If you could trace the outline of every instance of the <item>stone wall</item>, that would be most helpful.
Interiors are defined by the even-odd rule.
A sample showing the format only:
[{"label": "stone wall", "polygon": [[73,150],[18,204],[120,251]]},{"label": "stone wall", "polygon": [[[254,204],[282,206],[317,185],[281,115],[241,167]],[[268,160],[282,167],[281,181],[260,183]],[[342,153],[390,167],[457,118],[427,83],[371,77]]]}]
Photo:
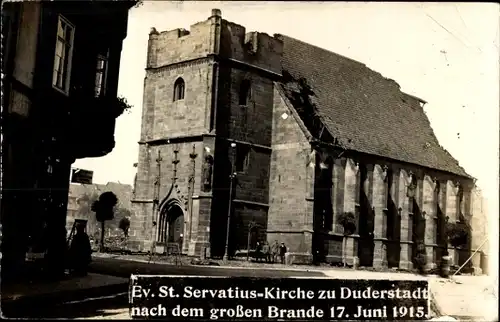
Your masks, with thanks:
[{"label": "stone wall", "polygon": [[[222,256],[227,235],[232,251],[246,247],[249,222],[256,222],[260,227],[252,242],[259,239],[284,242],[296,260],[301,253],[308,260],[321,247],[328,261],[338,261],[342,256],[342,228],[336,223],[339,214],[352,211],[358,220],[357,231],[347,238],[346,255],[348,263],[356,266],[362,257],[364,266],[411,268],[417,242],[424,243],[430,268],[440,260],[440,250],[447,247],[443,242],[444,216],[458,221],[460,212],[465,215],[471,213],[470,190],[466,190],[460,204],[458,180],[465,187],[470,181],[429,169],[347,151],[339,158],[340,149],[326,144],[310,145],[311,136],[298,115],[281,93],[275,81],[280,79],[283,44],[278,35],[274,37],[254,32],[247,33],[244,27],[222,19],[220,11],[215,9],[208,20],[192,25],[190,31],[178,29],[160,33],[153,29],[150,36],[144,94],[143,119],[135,201],[136,219],[131,226],[137,242],[143,249],[156,233],[152,223],[157,220],[158,209],[154,201],[178,200],[184,210],[184,252],[197,255],[210,243],[212,255]],[[333,227],[318,230],[315,195],[315,180],[318,176],[318,157],[331,158]],[[213,156],[213,177],[211,189],[203,189],[203,160],[208,154]],[[185,82],[185,96],[183,100],[173,102],[174,83],[180,76]],[[240,100],[242,86],[247,81],[251,88],[244,100]],[[157,166],[158,150],[161,156],[161,172]],[[227,234],[228,214],[231,225]]]},{"label": "stone wall", "polygon": [[[272,125],[273,88],[272,75],[280,72],[281,41],[260,33],[245,34],[245,28],[223,20],[219,11],[214,9],[208,20],[192,25],[189,31],[179,29],[163,32],[151,31],[148,48],[147,74],[145,81],[142,126],[135,199],[136,217],[133,222],[131,232],[135,239],[132,246],[143,250],[149,247],[158,227],[153,227],[153,222],[158,220],[162,200],[171,199],[179,200],[184,207],[184,252],[197,255],[210,241],[213,254],[220,254],[224,248],[229,198],[231,164],[238,168],[233,184],[230,241],[233,245],[242,235],[246,236],[249,221],[260,222],[262,232],[266,231],[269,196],[268,185],[271,157],[270,152]],[[203,160],[209,153],[213,158],[212,186],[207,190],[201,189],[203,178]],[[181,77],[185,83],[184,99],[173,101],[174,82]],[[245,104],[240,104],[240,91],[243,80],[250,82],[250,92]],[[190,186],[191,171],[193,159],[190,155],[195,144],[195,157],[194,190]],[[174,155],[173,151],[177,145],[179,150],[176,163],[177,175],[174,183],[172,178]],[[162,159],[160,174],[156,162],[159,150]],[[174,184],[175,196],[168,191]],[[155,185],[159,178],[159,193]]]},{"label": "stone wall", "polygon": [[245,27],[222,19],[221,29],[220,53],[223,57],[237,61],[247,63],[253,66],[279,74],[281,73],[281,57],[283,50],[283,42],[276,37],[272,37],[264,33],[256,32],[252,32],[246,33]]},{"label": "stone wall", "polygon": [[[336,223],[339,215],[345,212],[353,212],[358,219],[357,232],[347,238],[346,249],[347,264],[358,264],[380,267],[398,267],[402,269],[412,269],[417,243],[424,243],[429,270],[437,266],[442,255],[439,249],[446,247],[443,243],[445,217],[457,221],[472,211],[468,201],[470,180],[415,166],[364,156],[350,154],[334,160],[332,175],[333,222]],[[275,105],[273,115],[273,146],[270,182],[271,201],[269,211],[268,240],[272,241],[276,239],[286,242],[291,253],[311,253],[315,251],[312,241],[304,236],[313,236],[313,211],[314,197],[311,180],[314,175],[313,167],[307,167],[308,162],[314,163],[312,150],[307,138],[308,133],[301,129],[301,121],[294,118],[284,101],[275,94]],[[323,240],[327,261],[338,261],[342,259],[342,227],[335,223],[333,231],[323,234]],[[323,152],[335,157],[335,149],[322,148]],[[365,180],[361,182],[360,166],[364,168]],[[464,198],[459,198],[459,190],[464,189]],[[371,260],[360,261],[367,256],[372,256]],[[370,211],[369,217],[362,212]],[[465,260],[460,257],[457,264]],[[470,248],[464,251],[470,253]]]},{"label": "stone wall", "polygon": [[309,160],[311,148],[304,131],[304,126],[300,126],[301,121],[287,105],[279,91],[275,88],[274,95],[274,103],[272,119],[273,128],[271,166],[269,187],[270,203],[268,218],[268,230],[267,239],[270,243],[275,241],[284,242],[290,252],[311,253],[312,241],[312,224],[313,170],[307,163],[311,161],[315,164],[315,160]]},{"label": "stone wall", "polygon": [[[147,72],[146,82],[151,84],[146,84],[145,98],[146,96],[148,105],[146,107],[151,115],[146,116],[151,123],[148,123],[150,127],[150,135],[152,139],[170,138],[182,136],[199,135],[206,132],[209,125],[205,116],[210,112],[210,106],[212,79],[212,65],[205,60],[151,70]],[[179,79],[183,79],[185,86],[184,99],[174,101],[173,97],[174,91],[174,83]]]},{"label": "stone wall", "polygon": [[[164,208],[158,208],[154,202],[156,197],[161,205],[172,199],[179,201],[184,214],[185,227],[190,227],[195,233],[200,229],[193,223],[199,223],[198,212],[193,211],[195,207],[190,208],[189,196],[199,196],[201,191],[201,184],[204,149],[203,142],[176,143],[154,146],[141,146],[141,153],[146,154],[138,165],[138,178],[133,203],[134,217],[131,223],[130,236],[135,243],[135,247],[145,251],[150,245],[150,240],[158,235],[159,224],[153,227],[153,222],[159,223]],[[186,249],[194,247],[190,244],[195,242],[196,237],[185,233],[190,230],[185,228],[184,239],[184,245]],[[190,186],[190,179],[193,175],[195,184]]]},{"label": "stone wall", "polygon": [[[250,222],[259,223],[258,233],[253,239],[264,239],[268,221],[267,215],[269,204],[269,177],[271,158],[272,113],[273,107],[274,87],[272,79],[281,71],[280,58],[282,45],[280,41],[264,34],[254,33],[250,36],[245,34],[245,27],[220,19],[220,34],[215,35],[216,42],[214,48],[219,51],[219,59],[214,77],[215,94],[213,110],[215,122],[216,153],[214,163],[214,180],[213,204],[211,211],[211,236],[212,254],[219,256],[223,254],[227,234],[228,208],[230,203],[232,208],[230,214],[229,252],[246,247]],[[235,174],[230,202],[229,201],[230,177],[233,164]],[[242,100],[242,88],[245,83],[249,84],[249,90]]]},{"label": "stone wall", "polygon": [[154,68],[176,63],[183,62],[206,56],[213,53],[214,22],[213,18],[190,26],[190,30],[178,29],[167,31],[159,32],[152,30],[149,37],[147,67]]}]

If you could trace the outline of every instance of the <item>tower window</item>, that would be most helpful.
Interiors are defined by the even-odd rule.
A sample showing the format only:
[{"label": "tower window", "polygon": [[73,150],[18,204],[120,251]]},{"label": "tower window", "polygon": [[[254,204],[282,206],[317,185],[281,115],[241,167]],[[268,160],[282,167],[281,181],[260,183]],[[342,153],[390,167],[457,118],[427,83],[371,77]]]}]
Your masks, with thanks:
[{"label": "tower window", "polygon": [[246,106],[250,97],[251,91],[251,84],[249,80],[243,80],[240,86],[239,99],[239,105],[241,105]]},{"label": "tower window", "polygon": [[175,101],[184,99],[185,89],[185,83],[183,79],[182,78],[179,78],[175,81],[174,86],[174,91],[173,100]]}]

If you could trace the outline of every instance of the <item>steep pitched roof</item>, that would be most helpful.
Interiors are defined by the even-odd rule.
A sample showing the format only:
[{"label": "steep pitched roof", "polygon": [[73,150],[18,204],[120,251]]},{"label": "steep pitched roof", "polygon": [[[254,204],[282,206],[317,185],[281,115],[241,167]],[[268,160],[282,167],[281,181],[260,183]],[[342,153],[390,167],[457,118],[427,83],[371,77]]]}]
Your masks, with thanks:
[{"label": "steep pitched roof", "polygon": [[418,99],[401,92],[398,84],[394,81],[386,78],[361,63],[326,50],[283,35],[277,35],[284,41],[282,64],[284,79],[280,85],[289,101],[298,109],[304,109],[304,100],[297,100],[299,89],[306,87],[307,94],[306,103],[312,106],[322,123],[337,142],[347,149],[384,157],[440,170],[466,177],[470,177],[458,163],[439,143],[423,110]]}]

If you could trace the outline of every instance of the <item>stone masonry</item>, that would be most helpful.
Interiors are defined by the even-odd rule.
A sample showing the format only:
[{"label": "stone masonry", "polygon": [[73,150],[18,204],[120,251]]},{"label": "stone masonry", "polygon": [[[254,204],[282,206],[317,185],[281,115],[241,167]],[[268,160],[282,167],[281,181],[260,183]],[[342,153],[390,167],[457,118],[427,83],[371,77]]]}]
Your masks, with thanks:
[{"label": "stone masonry", "polygon": [[[284,242],[288,247],[288,262],[310,262],[313,258],[336,263],[343,258],[343,230],[336,220],[344,212],[354,212],[357,221],[356,232],[347,238],[344,254],[348,264],[412,269],[416,243],[423,243],[429,268],[436,267],[446,246],[443,234],[445,215],[451,220],[469,220],[473,214],[470,194],[473,187],[472,179],[459,167],[444,162],[456,162],[435,143],[412,150],[402,142],[383,142],[398,145],[403,153],[399,158],[388,152],[367,153],[348,145],[370,142],[370,136],[340,143],[341,134],[333,130],[332,121],[316,111],[326,104],[318,100],[315,83],[321,81],[321,74],[308,79],[298,77],[300,68],[288,65],[291,60],[307,59],[302,55],[293,56],[290,52],[301,46],[319,52],[319,48],[300,42],[300,46],[286,47],[286,42],[299,42],[285,36],[246,32],[244,27],[222,19],[220,11],[215,9],[207,20],[192,25],[189,31],[181,29],[159,32],[153,28],[150,34],[144,91],[143,116],[137,177],[133,205],[135,212],[130,228],[131,248],[148,252],[166,228],[169,241],[180,242],[182,253],[198,256],[209,251],[212,257],[223,256],[227,245],[229,255],[263,240]],[[376,78],[381,80],[368,88],[376,88],[383,101],[397,97],[412,110],[410,119],[392,127],[403,137],[413,122],[421,122],[423,101],[401,92],[395,82],[368,70],[371,76],[358,82],[372,82]],[[345,61],[351,72],[364,70],[357,63],[322,50],[323,59],[332,59],[332,64]],[[420,150],[434,163],[426,165],[420,159],[412,164],[410,155]],[[176,84],[181,81],[184,85],[179,100]],[[423,122],[427,134],[433,132],[426,118]],[[347,88],[343,93],[360,97],[353,89]],[[364,129],[376,130],[378,126],[368,125]],[[180,228],[180,235],[168,227]],[[428,140],[438,141],[430,134]]]},{"label": "stone masonry", "polygon": [[[144,93],[143,120],[134,206],[136,214],[131,227],[131,248],[147,251],[158,234],[159,224],[162,216],[168,216],[168,205],[179,205],[183,213],[184,228],[182,251],[190,255],[198,255],[209,248],[214,255],[222,255],[224,251],[228,208],[228,195],[230,184],[231,164],[235,165],[237,174],[233,182],[231,230],[239,230],[230,234],[231,251],[246,247],[247,226],[252,220],[259,224],[261,234],[265,232],[269,197],[268,182],[271,153],[271,145],[273,93],[273,79],[280,75],[280,41],[266,35],[257,33],[245,33],[245,27],[220,19],[220,11],[214,10],[208,20],[193,25],[189,31],[179,29],[160,33],[153,29],[150,34]],[[173,100],[174,84],[179,77],[185,82],[185,91],[183,99]],[[245,104],[240,104],[240,85],[245,79],[252,84]],[[211,171],[205,171],[209,166],[205,161],[207,157],[212,158]],[[237,144],[235,148],[231,148],[231,143]]]}]

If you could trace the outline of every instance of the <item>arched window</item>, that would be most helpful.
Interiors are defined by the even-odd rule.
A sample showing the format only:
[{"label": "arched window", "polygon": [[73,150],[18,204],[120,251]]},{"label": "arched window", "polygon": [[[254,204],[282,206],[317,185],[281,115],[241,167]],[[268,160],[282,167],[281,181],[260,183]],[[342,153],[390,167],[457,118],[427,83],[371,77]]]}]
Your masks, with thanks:
[{"label": "arched window", "polygon": [[174,86],[174,90],[173,101],[182,100],[184,99],[185,89],[185,83],[183,79],[181,78],[179,78],[175,81]]},{"label": "arched window", "polygon": [[247,105],[247,103],[250,97],[251,91],[251,85],[250,81],[245,79],[246,80],[243,80],[240,86],[239,99],[239,105],[243,105],[243,106]]}]

